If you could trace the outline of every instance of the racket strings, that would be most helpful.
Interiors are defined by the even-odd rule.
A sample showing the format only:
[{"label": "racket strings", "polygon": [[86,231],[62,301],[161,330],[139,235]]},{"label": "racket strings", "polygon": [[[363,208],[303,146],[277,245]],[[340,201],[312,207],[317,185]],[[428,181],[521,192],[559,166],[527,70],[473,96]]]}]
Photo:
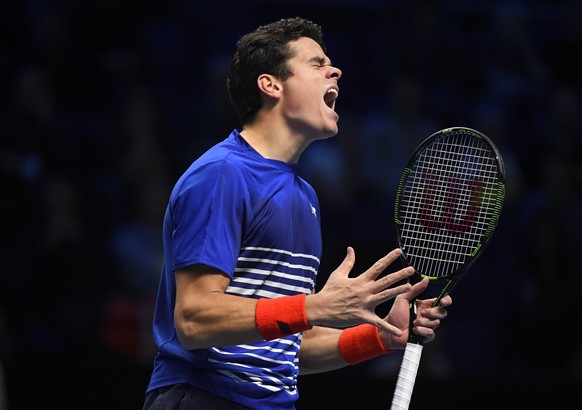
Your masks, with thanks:
[{"label": "racket strings", "polygon": [[490,225],[498,206],[495,193],[497,188],[499,167],[494,152],[483,139],[460,133],[453,132],[445,135],[429,145],[419,156],[411,167],[406,180],[402,187],[400,213],[399,217],[402,221],[402,240],[412,264],[422,273],[434,277],[445,277],[455,271],[473,255],[486,231],[490,229]]}]

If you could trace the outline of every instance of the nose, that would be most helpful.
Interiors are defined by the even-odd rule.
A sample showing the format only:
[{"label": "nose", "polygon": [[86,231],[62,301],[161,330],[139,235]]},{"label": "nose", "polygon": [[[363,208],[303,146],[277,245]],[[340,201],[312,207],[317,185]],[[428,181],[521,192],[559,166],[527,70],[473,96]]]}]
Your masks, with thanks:
[{"label": "nose", "polygon": [[340,79],[342,75],[342,71],[339,68],[332,66],[330,68],[329,75],[328,73],[329,77],[330,78],[338,80]]}]

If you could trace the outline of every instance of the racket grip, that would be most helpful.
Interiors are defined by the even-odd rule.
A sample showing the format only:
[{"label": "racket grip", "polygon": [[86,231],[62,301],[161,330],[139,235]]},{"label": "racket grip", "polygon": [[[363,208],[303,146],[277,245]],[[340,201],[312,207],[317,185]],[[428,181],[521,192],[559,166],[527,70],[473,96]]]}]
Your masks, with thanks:
[{"label": "racket grip", "polygon": [[413,390],[420,361],[423,345],[409,342],[406,346],[397,381],[395,388],[391,409],[392,410],[408,410]]}]

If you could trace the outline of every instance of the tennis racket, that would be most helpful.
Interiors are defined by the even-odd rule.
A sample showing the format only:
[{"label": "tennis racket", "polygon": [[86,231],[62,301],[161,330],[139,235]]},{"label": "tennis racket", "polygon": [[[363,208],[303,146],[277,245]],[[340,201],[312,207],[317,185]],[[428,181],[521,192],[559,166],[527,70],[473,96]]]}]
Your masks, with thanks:
[{"label": "tennis racket", "polygon": [[[482,253],[496,227],[503,205],[505,189],[505,172],[502,156],[491,140],[480,132],[469,128],[453,127],[436,132],[423,141],[414,152],[403,173],[396,193],[394,217],[398,243],[401,250],[403,264],[415,267],[415,279],[429,278],[431,285],[439,283],[434,307],[448,294]],[[410,402],[423,347],[423,340],[411,331],[400,368],[392,403],[391,410],[407,410]],[[411,324],[416,315],[416,301],[411,302]]]}]

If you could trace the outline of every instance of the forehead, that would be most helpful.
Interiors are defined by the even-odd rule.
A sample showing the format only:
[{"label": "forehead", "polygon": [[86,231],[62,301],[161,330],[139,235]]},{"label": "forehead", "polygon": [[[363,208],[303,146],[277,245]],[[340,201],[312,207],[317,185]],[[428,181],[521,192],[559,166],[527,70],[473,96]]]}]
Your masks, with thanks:
[{"label": "forehead", "polygon": [[290,42],[289,45],[292,51],[292,59],[308,62],[315,61],[322,61],[327,63],[331,63],[330,59],[326,55],[320,45],[314,40],[310,38],[306,37],[302,37],[298,39]]}]

